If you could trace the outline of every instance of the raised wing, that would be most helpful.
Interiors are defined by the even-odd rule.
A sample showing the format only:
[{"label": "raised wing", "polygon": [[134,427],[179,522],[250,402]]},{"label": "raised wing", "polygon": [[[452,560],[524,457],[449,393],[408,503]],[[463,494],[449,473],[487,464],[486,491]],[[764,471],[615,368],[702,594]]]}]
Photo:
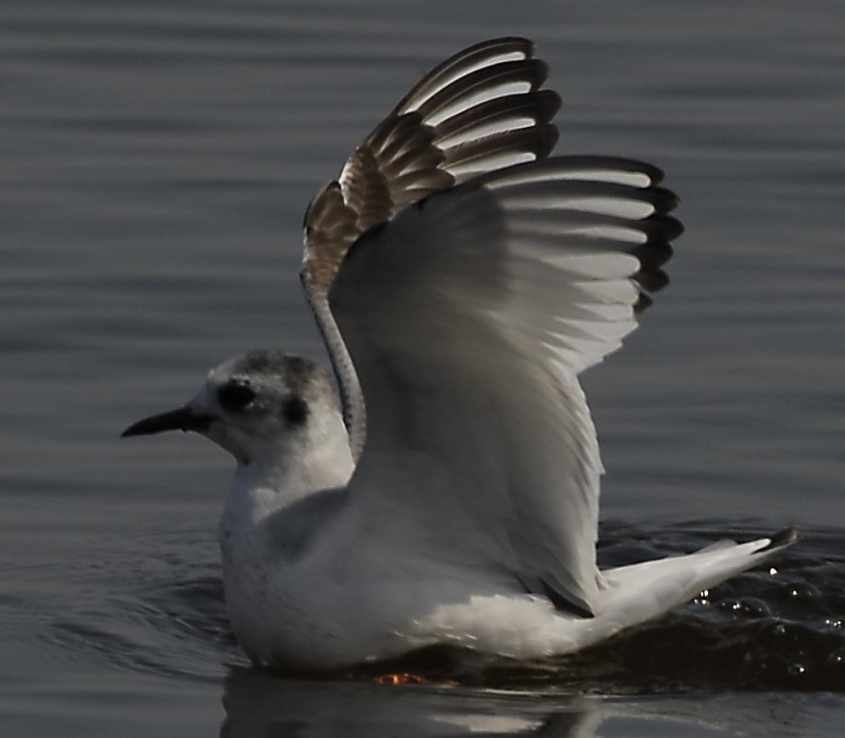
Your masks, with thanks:
[{"label": "raised wing", "polygon": [[448,59],[425,76],[350,156],[337,179],[324,186],[311,203],[305,217],[305,249],[302,273],[303,286],[328,346],[341,391],[346,422],[355,456],[360,454],[366,435],[366,415],[354,370],[328,310],[327,293],[351,244],[369,228],[392,218],[406,206],[475,176],[503,167],[546,157],[557,140],[557,129],[549,122],[560,106],[560,98],[552,91],[539,89],[547,76],[546,64],[533,58],[532,42],[519,38],[502,38],[479,43]]},{"label": "raised wing", "polygon": [[393,545],[439,557],[444,565],[478,566],[518,580],[527,591],[545,594],[558,604],[593,613],[599,584],[595,558],[601,464],[594,428],[577,374],[620,346],[622,338],[635,328],[635,309],[646,302],[642,291],[658,289],[668,281],[659,266],[671,255],[670,241],[682,231],[679,222],[667,215],[677,201],[671,192],[656,186],[661,173],[647,164],[601,157],[560,157],[511,167],[481,176],[408,207],[383,227],[369,230],[349,251],[330,291],[331,307],[363,389],[369,419],[365,448],[349,487],[365,515]]}]

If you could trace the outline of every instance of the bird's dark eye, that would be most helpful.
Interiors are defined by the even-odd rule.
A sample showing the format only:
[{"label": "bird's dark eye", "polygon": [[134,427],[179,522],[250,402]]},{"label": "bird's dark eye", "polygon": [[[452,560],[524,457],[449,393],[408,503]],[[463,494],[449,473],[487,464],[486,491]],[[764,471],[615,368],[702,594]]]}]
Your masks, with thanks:
[{"label": "bird's dark eye", "polygon": [[305,400],[298,396],[294,396],[286,399],[283,404],[282,409],[283,416],[286,422],[290,426],[300,426],[306,421],[309,411],[308,405]]},{"label": "bird's dark eye", "polygon": [[242,410],[252,402],[256,398],[256,393],[246,381],[230,380],[219,389],[218,394],[218,398],[221,405],[224,409],[230,412],[236,412]]}]

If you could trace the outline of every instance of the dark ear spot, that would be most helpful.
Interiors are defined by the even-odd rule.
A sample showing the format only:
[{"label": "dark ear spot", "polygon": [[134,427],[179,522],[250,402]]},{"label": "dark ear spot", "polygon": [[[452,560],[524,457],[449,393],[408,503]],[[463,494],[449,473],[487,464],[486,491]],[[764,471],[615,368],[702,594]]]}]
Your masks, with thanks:
[{"label": "dark ear spot", "polygon": [[308,406],[305,400],[298,396],[292,396],[285,400],[282,407],[282,413],[287,425],[296,427],[304,424],[308,416],[309,410]]}]

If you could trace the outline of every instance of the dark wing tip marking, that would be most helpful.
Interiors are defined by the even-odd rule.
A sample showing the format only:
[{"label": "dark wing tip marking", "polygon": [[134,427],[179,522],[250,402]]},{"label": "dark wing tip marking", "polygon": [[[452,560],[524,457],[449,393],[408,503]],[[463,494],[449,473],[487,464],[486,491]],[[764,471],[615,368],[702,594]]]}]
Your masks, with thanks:
[{"label": "dark wing tip marking", "polygon": [[549,155],[557,140],[557,128],[549,122],[560,107],[560,99],[554,92],[540,89],[548,74],[547,64],[533,57],[533,45],[529,39],[508,36],[481,42],[459,52],[427,73],[351,155],[338,179],[325,186],[313,199],[304,218],[306,241],[303,283],[306,289],[326,294],[351,244],[372,226],[390,219],[401,209],[464,180],[527,158],[541,159]]},{"label": "dark wing tip marking", "polygon": [[664,188],[651,186],[647,191],[650,200],[656,208],[655,214],[638,222],[647,237],[648,241],[630,252],[640,260],[640,269],[632,278],[641,290],[639,298],[633,307],[635,313],[641,313],[653,304],[653,300],[644,292],[655,293],[665,288],[670,282],[669,276],[661,267],[673,256],[673,250],[669,242],[679,237],[684,232],[684,226],[677,218],[665,214],[677,206],[679,199],[673,192]]},{"label": "dark wing tip marking", "polygon": [[676,209],[681,200],[675,192],[659,185],[651,185],[647,191],[651,201],[654,205],[658,213],[665,214],[670,212]]},{"label": "dark wing tip marking", "polygon": [[503,149],[512,152],[532,153],[538,159],[546,158],[554,147],[558,139],[558,129],[553,123],[544,124],[493,134],[453,148],[448,150],[446,161],[449,166],[463,165],[475,161],[481,161]]},{"label": "dark wing tip marking", "polygon": [[397,105],[396,110],[402,110],[408,102],[420,95],[424,94],[426,90],[434,87],[451,73],[464,65],[468,67],[489,56],[494,50],[496,54],[505,54],[513,52],[523,53],[526,58],[532,58],[534,46],[530,40],[522,37],[501,37],[480,42],[464,49],[443,61],[432,69],[410,89]]},{"label": "dark wing tip marking", "polygon": [[458,103],[462,98],[496,88],[497,86],[525,82],[529,83],[529,89],[521,94],[529,94],[539,89],[548,77],[548,66],[539,59],[521,59],[523,60],[505,61],[477,69],[453,81],[422,102],[413,110],[426,119]]},{"label": "dark wing tip marking", "polygon": [[668,242],[658,241],[646,243],[633,249],[631,254],[640,260],[641,269],[645,271],[653,271],[660,268],[672,258],[674,251],[671,245]]},{"label": "dark wing tip marking", "polygon": [[546,89],[536,90],[533,96],[537,110],[538,122],[548,122],[557,114],[562,104],[562,99],[558,93],[553,90]]},{"label": "dark wing tip marking", "polygon": [[653,301],[645,292],[640,292],[637,301],[633,306],[634,314],[640,314],[653,305]]},{"label": "dark wing tip marking", "polygon": [[672,216],[662,214],[654,215],[644,221],[653,223],[655,228],[655,237],[660,240],[671,241],[677,239],[684,231],[684,226],[679,220]]},{"label": "dark wing tip marking", "polygon": [[631,277],[644,289],[651,293],[661,290],[667,286],[670,282],[668,275],[661,269],[648,270],[642,269]]}]

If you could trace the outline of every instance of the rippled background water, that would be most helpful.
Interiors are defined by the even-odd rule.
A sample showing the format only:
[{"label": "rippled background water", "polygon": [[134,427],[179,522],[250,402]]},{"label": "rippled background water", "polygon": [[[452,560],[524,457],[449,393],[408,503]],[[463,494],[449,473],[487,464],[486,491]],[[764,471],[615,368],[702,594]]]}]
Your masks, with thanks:
[{"label": "rippled background water", "polygon": [[[845,184],[845,5],[832,1],[525,3],[359,2],[7,0],[0,7],[0,379],[3,421],[0,425],[0,721],[4,735],[457,735],[465,733],[566,736],[840,735],[845,706],[845,531],[843,485],[845,264],[842,208]],[[116,439],[129,420],[183,401],[219,359],[253,346],[277,345],[320,358],[319,341],[296,284],[302,209],[317,186],[333,175],[348,151],[427,67],[469,43],[505,33],[529,35],[551,67],[550,84],[564,95],[559,151],[628,154],[666,168],[688,229],[670,266],[673,281],[624,350],[586,377],[609,471],[603,492],[602,560],[615,563],[693,548],[726,535],[749,537],[790,523],[805,536],[776,569],[742,576],[661,621],[577,659],[531,666],[486,661],[467,654],[423,654],[413,665],[441,686],[393,690],[371,684],[367,672],[310,681],[251,671],[230,635],[223,610],[214,532],[231,465],[197,438],[172,437],[131,444]]]}]

